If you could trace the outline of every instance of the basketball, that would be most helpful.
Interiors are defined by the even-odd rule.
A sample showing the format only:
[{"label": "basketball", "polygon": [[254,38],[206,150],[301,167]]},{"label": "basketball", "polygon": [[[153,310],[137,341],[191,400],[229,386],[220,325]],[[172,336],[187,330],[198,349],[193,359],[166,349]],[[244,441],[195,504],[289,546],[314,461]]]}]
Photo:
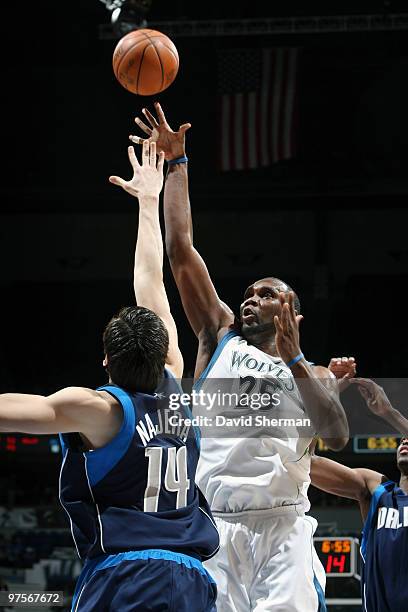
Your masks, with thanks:
[{"label": "basketball", "polygon": [[179,58],[177,48],[168,36],[158,31],[149,29],[139,29],[128,33],[120,39],[115,48],[113,55],[113,68],[115,76],[121,85],[129,91],[135,94],[146,96],[158,94],[171,85],[177,74],[179,66]]}]

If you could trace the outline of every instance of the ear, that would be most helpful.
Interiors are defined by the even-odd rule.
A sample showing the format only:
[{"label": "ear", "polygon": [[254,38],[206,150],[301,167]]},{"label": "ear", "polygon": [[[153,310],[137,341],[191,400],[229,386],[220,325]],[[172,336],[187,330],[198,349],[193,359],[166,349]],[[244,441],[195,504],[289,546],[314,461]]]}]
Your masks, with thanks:
[{"label": "ear", "polygon": [[105,369],[108,365],[108,359],[106,354],[103,361],[103,366]]}]

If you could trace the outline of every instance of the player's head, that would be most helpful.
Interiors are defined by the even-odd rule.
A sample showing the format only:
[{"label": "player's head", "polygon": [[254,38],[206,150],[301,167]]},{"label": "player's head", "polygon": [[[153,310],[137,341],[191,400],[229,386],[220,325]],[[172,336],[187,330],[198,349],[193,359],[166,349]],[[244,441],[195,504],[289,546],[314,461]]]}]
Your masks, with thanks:
[{"label": "player's head", "polygon": [[[274,315],[280,315],[282,307],[279,297],[280,292],[288,293],[293,290],[286,282],[274,277],[268,277],[255,282],[248,287],[245,292],[243,301],[240,307],[240,318],[242,325],[242,333],[244,337],[250,337],[269,330],[275,334]],[[295,292],[294,306],[297,314],[300,314],[300,302]]]},{"label": "player's head", "polygon": [[397,465],[400,472],[404,475],[408,476],[408,437],[401,438],[401,440],[399,445],[397,449]]},{"label": "player's head", "polygon": [[161,319],[151,310],[141,307],[126,307],[121,309],[119,313],[110,320],[103,334],[104,351],[106,356],[106,367],[112,382],[120,387],[130,391],[137,391],[150,393],[154,391],[163,375],[166,356],[168,351],[169,339],[167,330]]}]

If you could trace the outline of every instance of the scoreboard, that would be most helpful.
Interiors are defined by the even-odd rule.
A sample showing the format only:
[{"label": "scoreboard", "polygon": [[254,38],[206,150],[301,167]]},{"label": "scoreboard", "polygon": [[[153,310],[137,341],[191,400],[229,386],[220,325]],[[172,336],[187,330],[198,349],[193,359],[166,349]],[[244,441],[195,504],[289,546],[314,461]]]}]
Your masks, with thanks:
[{"label": "scoreboard", "polygon": [[355,453],[395,453],[399,444],[400,437],[390,436],[357,436],[353,438],[353,449]]},{"label": "scoreboard", "polygon": [[29,434],[7,433],[2,433],[0,436],[0,454],[2,455],[6,454],[10,455],[40,454],[44,455],[51,454],[59,454],[61,450],[59,439],[57,435],[52,436],[44,435],[37,436]]},{"label": "scoreboard", "polygon": [[315,548],[325,570],[327,577],[353,577],[358,578],[359,574],[357,564],[359,544],[359,539],[352,537],[338,537],[331,536],[327,537],[315,537],[314,542]]},{"label": "scoreboard", "polygon": [[[374,434],[370,435],[364,435],[354,436],[349,442],[344,450],[350,449],[354,453],[370,453],[372,454],[395,453],[400,442],[400,437],[396,436],[379,435]],[[317,450],[323,453],[329,451],[323,440],[319,438],[317,442]]]}]

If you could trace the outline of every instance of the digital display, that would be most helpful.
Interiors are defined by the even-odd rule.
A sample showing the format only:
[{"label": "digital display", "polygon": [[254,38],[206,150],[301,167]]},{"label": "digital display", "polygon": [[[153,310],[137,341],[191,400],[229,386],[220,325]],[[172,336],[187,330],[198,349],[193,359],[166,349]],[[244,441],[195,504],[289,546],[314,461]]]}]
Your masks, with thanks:
[{"label": "digital display", "polygon": [[356,576],[356,551],[358,543],[357,539],[350,537],[316,537],[314,540],[315,548],[325,570],[327,577],[345,577]]},{"label": "digital display", "polygon": [[58,436],[37,436],[28,434],[6,433],[2,433],[0,436],[0,454],[18,455],[25,454],[59,454],[61,449]]},{"label": "digital display", "polygon": [[399,444],[399,437],[376,436],[372,435],[373,436],[356,436],[353,440],[353,448],[355,453],[395,453]]}]

